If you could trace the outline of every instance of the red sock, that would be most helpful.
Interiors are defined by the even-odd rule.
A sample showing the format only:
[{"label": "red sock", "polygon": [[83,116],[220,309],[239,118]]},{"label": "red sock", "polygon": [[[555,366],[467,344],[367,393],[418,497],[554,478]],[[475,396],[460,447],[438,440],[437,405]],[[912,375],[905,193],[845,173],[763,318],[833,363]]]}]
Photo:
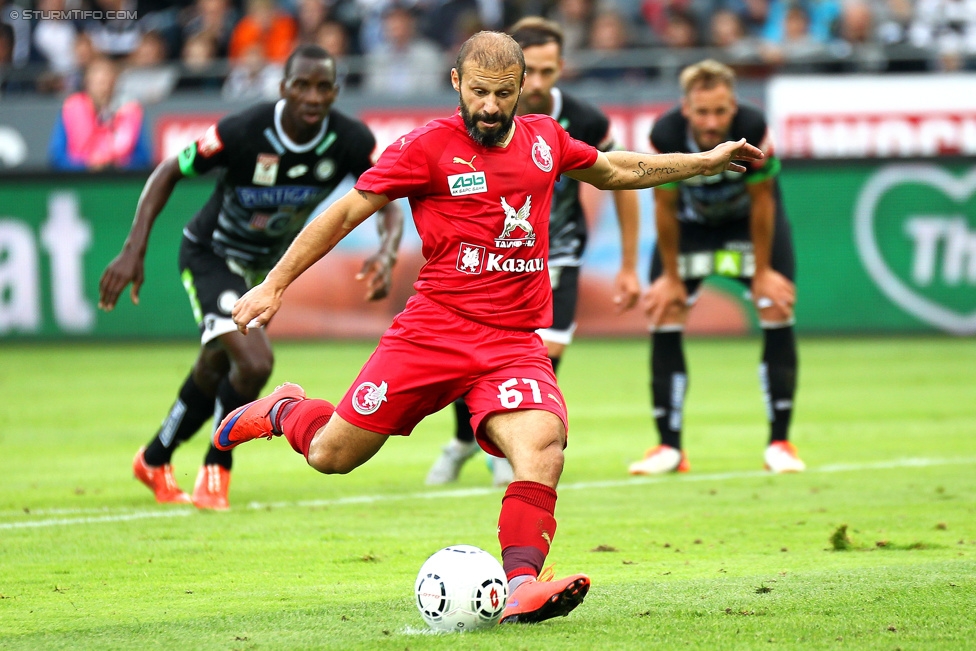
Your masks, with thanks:
[{"label": "red sock", "polygon": [[557,495],[555,489],[536,482],[517,481],[510,483],[503,498],[498,527],[498,535],[502,550],[503,567],[509,580],[520,575],[538,576],[542,569],[556,530],[554,512]]},{"label": "red sock", "polygon": [[305,399],[289,402],[282,406],[278,419],[278,428],[289,442],[295,451],[301,453],[307,460],[310,445],[314,435],[330,420],[336,408],[330,403],[324,400],[314,399]]}]

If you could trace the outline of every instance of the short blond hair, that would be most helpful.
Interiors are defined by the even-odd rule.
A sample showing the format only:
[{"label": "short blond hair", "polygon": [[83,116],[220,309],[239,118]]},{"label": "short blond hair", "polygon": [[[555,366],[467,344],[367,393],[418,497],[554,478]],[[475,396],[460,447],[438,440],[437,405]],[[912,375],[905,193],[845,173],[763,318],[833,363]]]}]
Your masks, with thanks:
[{"label": "short blond hair", "polygon": [[735,72],[728,66],[714,59],[707,59],[683,69],[679,77],[679,82],[683,92],[686,96],[693,90],[700,88],[710,89],[723,84],[734,91],[736,78]]}]

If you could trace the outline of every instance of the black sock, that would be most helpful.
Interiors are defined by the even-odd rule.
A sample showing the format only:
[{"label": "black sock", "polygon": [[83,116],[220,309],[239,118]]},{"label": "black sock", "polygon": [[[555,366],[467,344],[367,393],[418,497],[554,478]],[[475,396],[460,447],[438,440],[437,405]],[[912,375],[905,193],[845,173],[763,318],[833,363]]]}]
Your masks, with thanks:
[{"label": "black sock", "polygon": [[552,365],[554,374],[558,374],[558,367],[561,361],[561,357],[548,357]]},{"label": "black sock", "polygon": [[455,437],[459,442],[470,443],[475,440],[474,433],[470,423],[471,414],[466,405],[463,399],[459,398],[453,402],[456,416],[456,432]]},{"label": "black sock", "polygon": [[651,357],[651,390],[654,416],[662,445],[666,445],[680,450],[684,399],[687,391],[688,383],[681,331],[652,332],[651,339],[652,352]]},{"label": "black sock", "polygon": [[[251,397],[243,396],[235,389],[229,380],[229,376],[225,376],[218,386],[216,404],[214,410],[215,429],[224,417],[233,410],[254,400],[257,396]],[[232,452],[219,450],[211,444],[204,461],[204,465],[218,465],[229,471],[232,467]]]},{"label": "black sock", "polygon": [[796,387],[798,362],[794,330],[792,326],[764,329],[764,348],[760,372],[760,379],[770,423],[770,442],[787,440]]},{"label": "black sock", "polygon": [[213,415],[215,399],[205,394],[194,381],[191,372],[181,388],[177,399],[153,440],[147,445],[144,455],[146,465],[159,466],[169,464],[173,453],[180,444],[192,437],[207,420]]}]

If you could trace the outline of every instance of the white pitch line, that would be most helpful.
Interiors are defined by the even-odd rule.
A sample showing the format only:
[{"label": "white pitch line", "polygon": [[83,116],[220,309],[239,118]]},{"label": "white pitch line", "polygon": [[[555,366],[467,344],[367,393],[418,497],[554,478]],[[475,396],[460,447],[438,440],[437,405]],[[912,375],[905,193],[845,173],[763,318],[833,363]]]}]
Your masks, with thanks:
[{"label": "white pitch line", "polygon": [[[493,495],[501,493],[502,489],[485,487],[421,492],[397,495],[362,495],[320,500],[268,502],[252,502],[247,505],[247,509],[254,510],[339,506],[382,502],[448,499]],[[128,510],[112,512],[107,506],[102,509],[79,509],[73,513],[109,513],[101,516],[50,519],[0,523],[0,530],[120,522],[149,518],[185,517],[195,512],[191,508],[170,508],[166,510]],[[560,485],[559,491],[588,490],[606,488],[614,488],[670,482],[703,482],[733,479],[772,477],[767,471],[743,471],[738,472],[640,477],[631,477],[626,479],[569,483]],[[950,459],[928,458],[907,458],[859,464],[835,464],[809,469],[807,474],[850,472],[892,469],[976,464],[976,457],[963,457]],[[45,511],[9,511],[0,515],[13,515],[22,517],[46,513],[71,514],[71,509],[52,509]]]},{"label": "white pitch line", "polygon": [[0,529],[10,529],[33,528],[53,526],[64,526],[80,524],[94,524],[110,522],[121,522],[149,518],[164,518],[186,516],[190,515],[195,511],[188,509],[160,511],[149,511],[99,517],[65,518],[0,524]]}]

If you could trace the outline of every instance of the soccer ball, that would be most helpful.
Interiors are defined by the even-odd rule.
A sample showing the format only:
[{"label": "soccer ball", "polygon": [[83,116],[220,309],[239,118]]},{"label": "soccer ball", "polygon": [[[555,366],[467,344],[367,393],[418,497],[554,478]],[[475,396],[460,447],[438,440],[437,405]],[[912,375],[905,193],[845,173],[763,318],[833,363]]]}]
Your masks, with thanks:
[{"label": "soccer ball", "polygon": [[420,569],[415,586],[417,605],[423,618],[430,628],[440,631],[467,631],[494,625],[499,620],[505,607],[507,596],[507,578],[502,566],[492,555],[477,547],[466,545],[455,545],[443,549],[430,556]]}]

